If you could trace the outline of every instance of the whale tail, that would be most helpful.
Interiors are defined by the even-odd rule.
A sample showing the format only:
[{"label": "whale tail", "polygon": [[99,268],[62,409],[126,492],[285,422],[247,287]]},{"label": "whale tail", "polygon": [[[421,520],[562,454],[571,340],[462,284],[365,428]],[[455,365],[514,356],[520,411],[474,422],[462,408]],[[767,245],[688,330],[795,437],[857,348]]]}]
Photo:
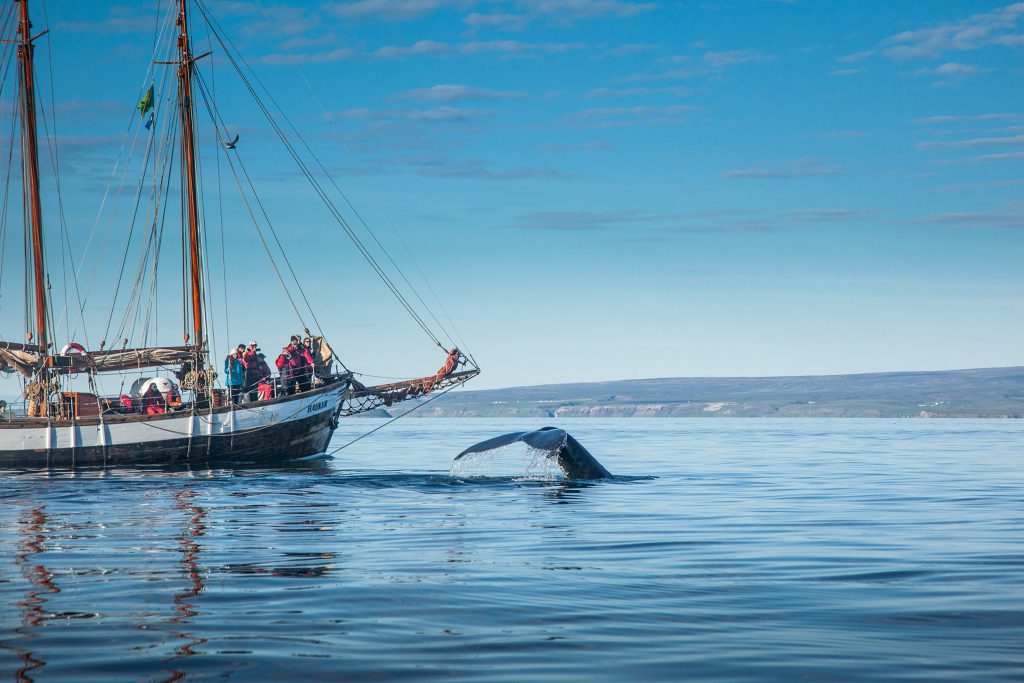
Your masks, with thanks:
[{"label": "whale tail", "polygon": [[507,434],[481,442],[465,450],[455,458],[453,465],[468,456],[495,450],[520,442],[532,448],[547,453],[546,458],[554,460],[566,478],[578,480],[592,480],[612,477],[611,473],[581,444],[565,430],[549,426],[530,432],[520,432]]}]

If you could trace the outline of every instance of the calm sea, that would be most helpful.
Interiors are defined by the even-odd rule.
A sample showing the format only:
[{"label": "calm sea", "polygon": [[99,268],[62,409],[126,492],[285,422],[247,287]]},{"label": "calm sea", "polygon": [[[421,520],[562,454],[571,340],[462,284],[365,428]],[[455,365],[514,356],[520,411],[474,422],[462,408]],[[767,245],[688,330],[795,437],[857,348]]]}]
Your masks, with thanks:
[{"label": "calm sea", "polygon": [[[309,680],[612,681],[1024,681],[1024,421],[916,420],[578,420],[553,423],[571,431],[618,479],[590,484],[527,480],[511,475],[471,481],[448,476],[451,458],[476,441],[545,422],[405,419],[341,452],[326,465],[273,471],[126,472],[4,476],[0,520],[0,674],[35,681]],[[349,419],[335,438],[338,445],[380,422]]]}]

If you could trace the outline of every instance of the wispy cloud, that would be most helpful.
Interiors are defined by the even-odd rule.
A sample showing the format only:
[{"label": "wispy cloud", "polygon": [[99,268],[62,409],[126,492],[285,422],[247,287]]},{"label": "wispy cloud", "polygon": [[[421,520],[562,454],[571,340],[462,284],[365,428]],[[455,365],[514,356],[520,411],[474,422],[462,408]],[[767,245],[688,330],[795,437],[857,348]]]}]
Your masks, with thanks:
[{"label": "wispy cloud", "polygon": [[531,23],[533,17],[526,14],[496,13],[482,13],[474,12],[469,14],[463,19],[464,23],[474,29],[485,28],[493,28],[510,31],[522,31]]},{"label": "wispy cloud", "polygon": [[916,119],[914,123],[920,125],[934,125],[939,124],[943,125],[952,123],[973,122],[1008,121],[1017,121],[1024,120],[1024,114],[1012,113],[982,113],[984,114],[962,115],[938,115]]},{"label": "wispy cloud", "polygon": [[995,45],[1019,45],[1024,43],[1024,35],[1018,32],[1018,24],[1024,15],[1024,2],[1018,2],[987,12],[979,13],[958,21],[953,21],[922,29],[902,32],[883,41],[883,53],[890,58],[898,60],[937,58],[948,52],[977,50],[983,47]]},{"label": "wispy cloud", "polygon": [[992,137],[947,141],[924,141],[917,144],[916,148],[923,151],[935,149],[942,149],[946,148],[959,149],[971,149],[989,147],[1024,146],[1024,135],[1017,135],[1015,136]]},{"label": "wispy cloud", "polygon": [[953,76],[970,76],[991,71],[991,69],[984,69],[970,65],[961,64],[953,62],[949,62],[936,67],[918,69],[914,74],[919,77],[936,76],[948,77]]},{"label": "wispy cloud", "polygon": [[724,172],[723,177],[731,179],[756,179],[779,180],[812,177],[822,177],[843,175],[846,171],[841,166],[825,163],[817,159],[809,158],[794,161],[778,166],[745,167]]},{"label": "wispy cloud", "polygon": [[[675,68],[653,74],[636,74],[619,79],[620,82],[637,82],[679,79],[690,79],[706,76],[717,76],[726,70],[739,65],[775,61],[777,57],[755,49],[746,50],[716,51],[707,51],[693,55],[685,54],[664,57],[658,60],[660,64],[673,65]],[[703,47],[703,43],[697,43],[696,46]]]},{"label": "wispy cloud", "polygon": [[463,159],[441,165],[431,165],[418,170],[419,174],[426,177],[437,178],[505,181],[533,179],[566,179],[574,176],[558,170],[549,168],[528,168],[496,169],[488,168],[481,160],[469,159]]},{"label": "wispy cloud", "polygon": [[508,56],[548,53],[560,53],[582,49],[587,46],[579,43],[531,43],[511,40],[489,41],[477,41],[461,43],[446,43],[427,40],[421,40],[410,46],[389,46],[381,47],[372,54],[376,57],[390,59],[414,56],[440,56],[456,54],[476,54],[491,53]]},{"label": "wispy cloud", "polygon": [[978,228],[1001,228],[1020,229],[1024,228],[1024,212],[1016,211],[977,211],[975,212],[957,212],[937,213],[923,216],[910,220],[909,224],[922,225],[940,225],[965,229]]},{"label": "wispy cloud", "polygon": [[325,44],[329,40],[334,40],[332,36],[316,35],[322,27],[323,20],[315,8],[277,4],[244,2],[239,0],[218,0],[214,9],[217,16],[236,16],[240,21],[238,28],[239,34],[263,42],[270,38],[287,39],[290,48],[299,49]]},{"label": "wispy cloud", "polygon": [[683,87],[665,87],[659,88],[638,87],[634,88],[623,88],[619,89],[607,88],[599,88],[591,90],[584,94],[584,97],[588,99],[615,99],[635,97],[641,97],[666,94],[678,97],[688,97],[694,93],[691,89]]},{"label": "wispy cloud", "polygon": [[830,223],[866,220],[875,216],[878,211],[867,209],[833,208],[814,208],[797,210],[786,212],[783,216],[792,221],[803,223]]},{"label": "wispy cloud", "polygon": [[655,51],[662,49],[660,45],[645,43],[630,43],[621,45],[609,50],[608,54],[615,56],[625,56]]},{"label": "wispy cloud", "polygon": [[499,11],[490,13],[474,12],[464,17],[464,22],[472,28],[492,28],[508,30],[523,30],[532,23],[539,22],[563,26],[571,26],[580,21],[605,18],[609,19],[626,18],[657,10],[658,4],[651,2],[634,2],[623,0],[515,0],[514,4],[515,12]]},{"label": "wispy cloud", "polygon": [[357,54],[354,50],[347,48],[337,48],[332,50],[323,52],[306,52],[296,51],[274,52],[257,57],[253,61],[260,64],[277,65],[285,65],[329,63],[355,58]]},{"label": "wispy cloud", "polygon": [[59,21],[54,25],[55,29],[67,32],[90,33],[132,33],[142,31],[152,31],[157,19],[154,8],[150,6],[122,6],[111,7],[106,18],[96,21]]},{"label": "wispy cloud", "polygon": [[372,122],[387,122],[402,121],[448,123],[462,123],[477,120],[492,113],[491,110],[444,106],[421,110],[401,110],[397,109],[379,110],[364,108],[351,109],[332,115],[332,118],[347,120],[360,120]]},{"label": "wispy cloud", "polygon": [[463,10],[477,4],[472,0],[356,0],[347,2],[335,2],[327,5],[326,10],[337,17],[351,20],[372,19],[370,20],[397,22],[414,20],[436,12],[442,9],[454,9]]},{"label": "wispy cloud", "polygon": [[589,231],[618,229],[634,224],[662,223],[673,219],[673,216],[650,215],[635,211],[541,211],[524,214],[514,226],[521,229],[532,230],[575,231]]},{"label": "wispy cloud", "polygon": [[839,224],[866,220],[878,213],[874,210],[841,208],[808,208],[780,212],[752,210],[707,211],[667,214],[654,214],[631,210],[603,211],[542,211],[523,214],[513,226],[519,229],[578,232],[618,232],[635,236],[638,232],[671,234],[676,233],[742,232],[765,231],[787,228],[804,228],[815,225]]},{"label": "wispy cloud", "polygon": [[643,125],[654,125],[677,124],[683,121],[682,115],[693,111],[697,108],[687,105],[669,105],[665,106],[647,105],[638,105],[634,106],[604,107],[587,108],[569,117],[574,122],[582,122],[592,126],[604,128]]},{"label": "wispy cloud", "polygon": [[1024,186],[1024,178],[1011,179],[988,181],[982,182],[949,184],[935,189],[939,192],[951,193],[975,190],[996,189],[1000,189],[1010,187]]},{"label": "wispy cloud", "polygon": [[845,55],[836,58],[838,62],[851,64],[861,62],[871,57],[876,53],[873,49]]},{"label": "wispy cloud", "polygon": [[1008,152],[1004,153],[997,153],[974,156],[963,161],[970,163],[980,163],[1024,160],[1024,152]]},{"label": "wispy cloud", "polygon": [[703,55],[703,61],[717,69],[722,69],[741,64],[774,61],[775,57],[762,52],[758,50],[732,50],[734,51],[714,52],[708,52]]},{"label": "wispy cloud", "polygon": [[538,146],[538,150],[544,152],[561,154],[582,151],[599,151],[616,149],[614,144],[604,140],[590,140],[578,143],[568,143],[546,144]]},{"label": "wispy cloud", "polygon": [[397,100],[406,100],[436,102],[450,102],[508,99],[522,98],[527,96],[527,93],[518,91],[499,91],[457,84],[440,84],[427,88],[410,90],[398,93],[393,98]]}]

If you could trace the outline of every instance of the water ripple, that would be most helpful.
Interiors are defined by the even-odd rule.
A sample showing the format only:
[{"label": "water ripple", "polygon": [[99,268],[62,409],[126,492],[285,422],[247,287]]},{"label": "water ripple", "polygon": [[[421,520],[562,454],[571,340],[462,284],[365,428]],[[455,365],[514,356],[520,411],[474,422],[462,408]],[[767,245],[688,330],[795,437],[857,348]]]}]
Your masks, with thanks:
[{"label": "water ripple", "polygon": [[[731,420],[560,420],[617,478],[592,483],[499,477],[462,479],[448,474],[451,459],[468,445],[503,432],[541,427],[529,421],[407,420],[340,453],[338,460],[272,470],[146,470],[98,472],[7,473],[0,499],[0,548],[0,672],[20,681],[363,680],[565,681],[1024,680],[1024,521],[1020,456],[1024,425],[1013,421]],[[376,421],[343,423],[355,433]]]}]

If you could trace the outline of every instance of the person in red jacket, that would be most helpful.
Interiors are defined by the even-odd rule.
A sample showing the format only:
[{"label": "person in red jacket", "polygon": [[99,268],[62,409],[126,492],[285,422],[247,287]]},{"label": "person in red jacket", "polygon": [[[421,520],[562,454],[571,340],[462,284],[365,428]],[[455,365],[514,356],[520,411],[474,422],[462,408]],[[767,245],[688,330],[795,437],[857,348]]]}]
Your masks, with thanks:
[{"label": "person in red jacket", "polygon": [[257,353],[257,391],[259,400],[267,400],[273,397],[272,373],[263,353]]},{"label": "person in red jacket", "polygon": [[291,359],[289,361],[297,392],[303,392],[308,391],[312,386],[313,358],[309,350],[300,341],[299,336],[293,336],[289,345]]},{"label": "person in red jacket", "polygon": [[250,342],[243,355],[242,361],[244,368],[244,391],[248,396],[249,402],[254,402],[258,399],[257,386],[259,382],[259,361],[257,355],[259,351],[257,346],[257,342],[254,340]]},{"label": "person in red jacket", "polygon": [[277,368],[280,374],[281,386],[282,395],[289,395],[294,393],[294,384],[291,369],[291,347],[289,346],[283,348],[275,362]]},{"label": "person in red jacket", "polygon": [[146,391],[143,395],[141,401],[143,412],[148,415],[159,414],[163,414],[166,410],[165,398],[157,387],[155,383],[151,383]]}]

